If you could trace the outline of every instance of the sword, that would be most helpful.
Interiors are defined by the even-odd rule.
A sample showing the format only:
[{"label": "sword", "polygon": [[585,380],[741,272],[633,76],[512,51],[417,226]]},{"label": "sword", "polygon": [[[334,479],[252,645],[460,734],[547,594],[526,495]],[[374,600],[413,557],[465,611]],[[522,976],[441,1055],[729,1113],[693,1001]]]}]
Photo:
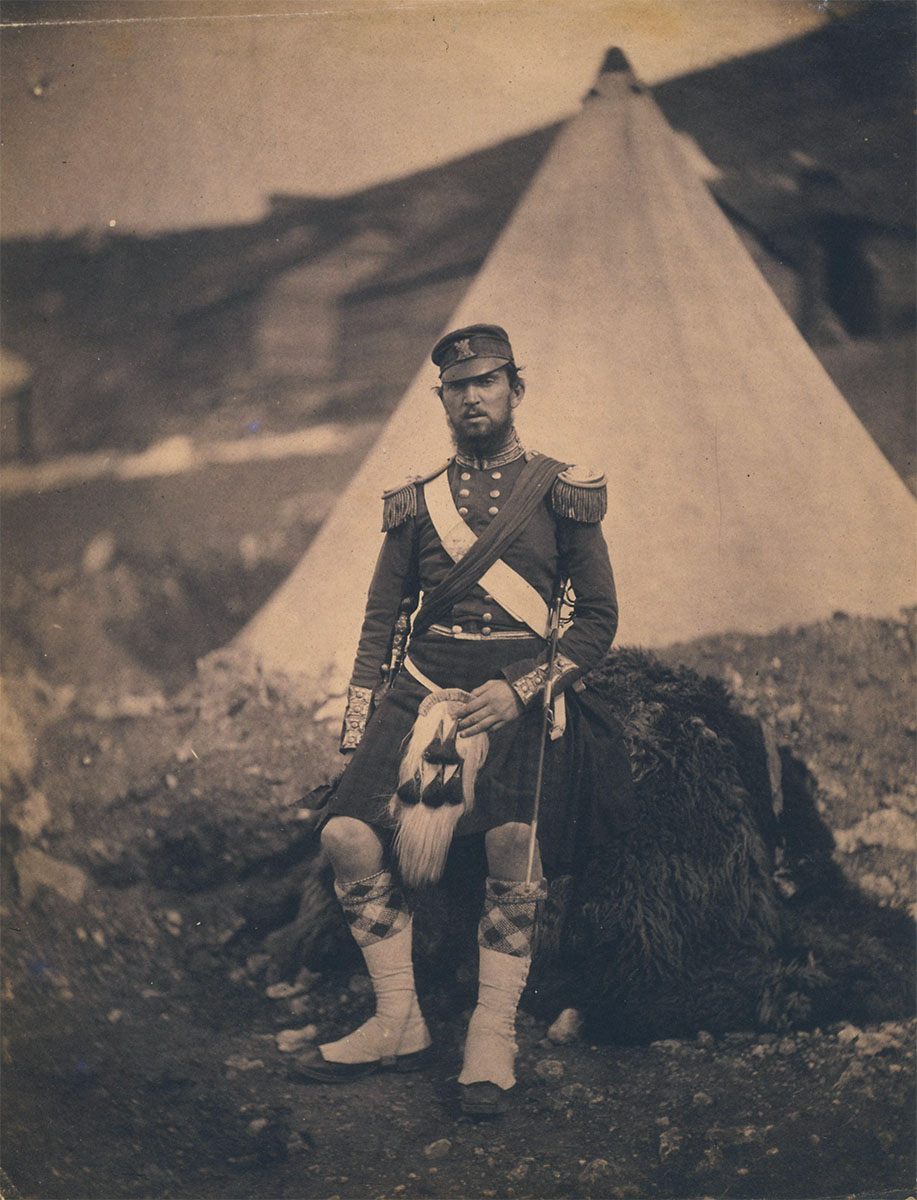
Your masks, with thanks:
[{"label": "sword", "polygon": [[547,672],[543,695],[541,734],[539,748],[533,806],[533,814],[530,827],[525,882],[532,883],[534,857],[537,840],[537,832],[540,804],[543,787],[543,774],[546,745],[552,718],[553,684],[553,673],[556,659],[560,620],[560,613],[564,589],[564,580],[559,576],[555,582],[549,614]]}]

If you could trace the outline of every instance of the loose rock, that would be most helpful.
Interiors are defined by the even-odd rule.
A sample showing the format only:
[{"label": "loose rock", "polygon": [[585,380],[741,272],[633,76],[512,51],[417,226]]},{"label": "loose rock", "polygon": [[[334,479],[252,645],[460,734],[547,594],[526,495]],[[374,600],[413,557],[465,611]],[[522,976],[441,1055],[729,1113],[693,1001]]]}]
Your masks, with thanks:
[{"label": "loose rock", "polygon": [[436,1160],[444,1158],[448,1156],[452,1148],[452,1142],[447,1138],[441,1138],[431,1143],[424,1147],[424,1153],[427,1158]]},{"label": "loose rock", "polygon": [[543,1059],[536,1063],[534,1069],[539,1078],[547,1082],[555,1082],[563,1078],[565,1071],[564,1064],[558,1060],[554,1059]]},{"label": "loose rock", "polygon": [[51,820],[52,814],[47,798],[43,792],[31,789],[22,804],[12,805],[8,814],[11,822],[20,832],[26,841],[33,842],[39,837]]},{"label": "loose rock", "polygon": [[853,1025],[844,1026],[838,1033],[838,1042],[843,1045],[852,1045],[858,1055],[868,1057],[877,1055],[889,1050],[898,1050],[903,1048],[910,1042],[906,1024],[895,1022],[889,1022],[876,1029],[865,1031]]},{"label": "loose rock", "polygon": [[231,1069],[242,1071],[246,1071],[264,1068],[264,1063],[262,1059],[251,1059],[241,1054],[239,1055],[232,1055],[224,1060],[224,1066]]},{"label": "loose rock", "polygon": [[84,574],[97,574],[107,568],[115,554],[116,544],[114,537],[110,531],[103,531],[92,538],[84,550],[81,565]]},{"label": "loose rock", "polygon": [[6,683],[3,696],[4,714],[4,731],[2,751],[0,758],[0,784],[7,789],[17,780],[27,780],[31,775],[35,762],[35,737],[28,732],[25,722],[10,700]]},{"label": "loose rock", "polygon": [[289,1154],[299,1154],[311,1148],[310,1139],[297,1132],[293,1132],[289,1137],[286,1143],[286,1149]]},{"label": "loose rock", "polygon": [[15,855],[14,862],[19,884],[20,893],[25,904],[30,904],[41,886],[47,887],[72,903],[77,904],[83,899],[87,882],[87,875],[75,865],[58,861],[34,847],[26,847]]},{"label": "loose rock", "polygon": [[265,993],[268,998],[274,1000],[288,999],[302,992],[304,988],[287,982],[280,982],[269,986]]},{"label": "loose rock", "polygon": [[855,1059],[844,1070],[834,1085],[834,1089],[842,1089],[852,1084],[856,1086],[864,1098],[871,1093],[872,1089],[864,1087],[864,1081],[868,1074],[868,1070],[864,1062],[860,1059]]},{"label": "loose rock", "polygon": [[664,1161],[672,1155],[677,1153],[682,1149],[684,1142],[684,1135],[679,1128],[674,1126],[664,1130],[659,1136],[658,1151],[660,1161]]},{"label": "loose rock", "polygon": [[858,877],[857,881],[862,889],[882,899],[890,899],[895,895],[896,889],[894,882],[889,876],[870,873],[864,873]]},{"label": "loose rock", "polygon": [[603,1158],[595,1158],[588,1163],[578,1177],[578,1182],[587,1186],[593,1186],[598,1183],[609,1180],[615,1173],[613,1166],[609,1161]]},{"label": "loose rock", "polygon": [[847,1045],[857,1040],[863,1032],[856,1026],[849,1024],[842,1027],[837,1034],[837,1039],[840,1045]]},{"label": "loose rock", "polygon": [[314,1041],[318,1033],[317,1028],[313,1023],[300,1029],[289,1029],[281,1031],[276,1035],[276,1042],[278,1050],[283,1053],[287,1053],[299,1051],[306,1045]]},{"label": "loose rock", "polygon": [[578,1039],[583,1023],[583,1016],[577,1009],[568,1008],[563,1010],[547,1031],[547,1036],[550,1041],[556,1044],[568,1044],[574,1042]]},{"label": "loose rock", "polygon": [[778,723],[784,726],[791,726],[798,723],[801,720],[803,713],[802,705],[798,702],[794,702],[783,706],[776,712],[776,719]]},{"label": "loose rock", "polygon": [[861,846],[881,846],[891,849],[913,852],[915,840],[914,821],[903,813],[894,808],[884,808],[871,813],[855,825],[835,833],[835,839],[838,849],[844,853],[853,853]]},{"label": "loose rock", "polygon": [[161,692],[141,693],[143,694],[124,693],[112,700],[102,699],[92,705],[91,711],[96,720],[107,721],[125,719],[140,719],[147,718],[166,708],[166,701]]},{"label": "loose rock", "polygon": [[321,977],[320,973],[312,971],[304,966],[298,973],[294,981],[297,988],[303,989],[308,991]]}]

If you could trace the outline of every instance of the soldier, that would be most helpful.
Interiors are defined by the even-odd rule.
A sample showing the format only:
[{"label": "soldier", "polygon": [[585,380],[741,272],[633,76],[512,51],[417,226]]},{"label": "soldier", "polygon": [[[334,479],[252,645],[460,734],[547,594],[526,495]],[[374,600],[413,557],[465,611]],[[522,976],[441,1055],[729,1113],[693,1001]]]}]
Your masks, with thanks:
[{"label": "soldier", "polygon": [[[441,378],[437,389],[457,452],[443,467],[384,494],[384,541],[373,577],[347,700],[341,749],[350,758],[326,815],[321,838],[334,870],[336,892],[368,968],[376,995],[376,1014],[348,1036],[320,1046],[300,1073],[320,1082],[348,1080],[390,1066],[406,1071],[422,1064],[431,1040],[416,997],[411,952],[411,916],[402,886],[438,879],[452,836],[484,835],[488,874],[479,931],[479,995],[467,1032],[459,1084],[461,1109],[474,1115],[503,1112],[515,1082],[515,1015],[529,969],[537,903],[545,894],[541,855],[531,836],[537,785],[544,779],[539,839],[548,869],[568,871],[608,834],[610,824],[589,783],[601,777],[604,793],[626,800],[631,780],[619,730],[568,690],[609,651],[618,616],[613,575],[600,524],[606,508],[605,477],[523,449],[512,419],[525,391],[507,334],[497,325],[473,325],[445,335],[431,352]],[[550,646],[551,600],[567,580],[574,594],[572,618]],[[407,651],[400,663],[409,614],[413,614]],[[546,687],[554,698],[552,711],[543,711]]]}]

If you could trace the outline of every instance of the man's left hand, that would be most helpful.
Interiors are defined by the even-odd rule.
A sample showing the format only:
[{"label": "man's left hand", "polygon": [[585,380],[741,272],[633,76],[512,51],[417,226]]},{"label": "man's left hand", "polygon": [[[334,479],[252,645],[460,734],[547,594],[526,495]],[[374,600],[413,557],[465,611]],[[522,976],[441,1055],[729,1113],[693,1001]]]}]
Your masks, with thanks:
[{"label": "man's left hand", "polygon": [[523,711],[522,703],[512,687],[504,680],[490,680],[471,691],[471,698],[465,705],[459,715],[458,724],[459,736],[468,736],[478,733],[495,731],[518,717]]}]

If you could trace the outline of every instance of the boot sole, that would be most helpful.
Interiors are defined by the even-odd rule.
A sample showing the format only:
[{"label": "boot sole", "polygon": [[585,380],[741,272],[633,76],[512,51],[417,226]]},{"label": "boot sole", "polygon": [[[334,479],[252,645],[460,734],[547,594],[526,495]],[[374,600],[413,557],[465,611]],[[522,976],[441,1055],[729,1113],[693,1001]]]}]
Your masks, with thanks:
[{"label": "boot sole", "polygon": [[502,1089],[498,1085],[488,1082],[459,1085],[459,1106],[462,1114],[472,1116],[498,1116],[508,1111],[511,1105],[515,1089]]},{"label": "boot sole", "polygon": [[390,1056],[362,1063],[340,1063],[322,1059],[317,1049],[314,1061],[297,1063],[291,1072],[291,1078],[323,1083],[344,1083],[384,1071],[394,1071],[400,1073],[407,1073],[421,1069],[429,1063],[432,1058],[432,1046],[422,1050],[402,1055]]}]

